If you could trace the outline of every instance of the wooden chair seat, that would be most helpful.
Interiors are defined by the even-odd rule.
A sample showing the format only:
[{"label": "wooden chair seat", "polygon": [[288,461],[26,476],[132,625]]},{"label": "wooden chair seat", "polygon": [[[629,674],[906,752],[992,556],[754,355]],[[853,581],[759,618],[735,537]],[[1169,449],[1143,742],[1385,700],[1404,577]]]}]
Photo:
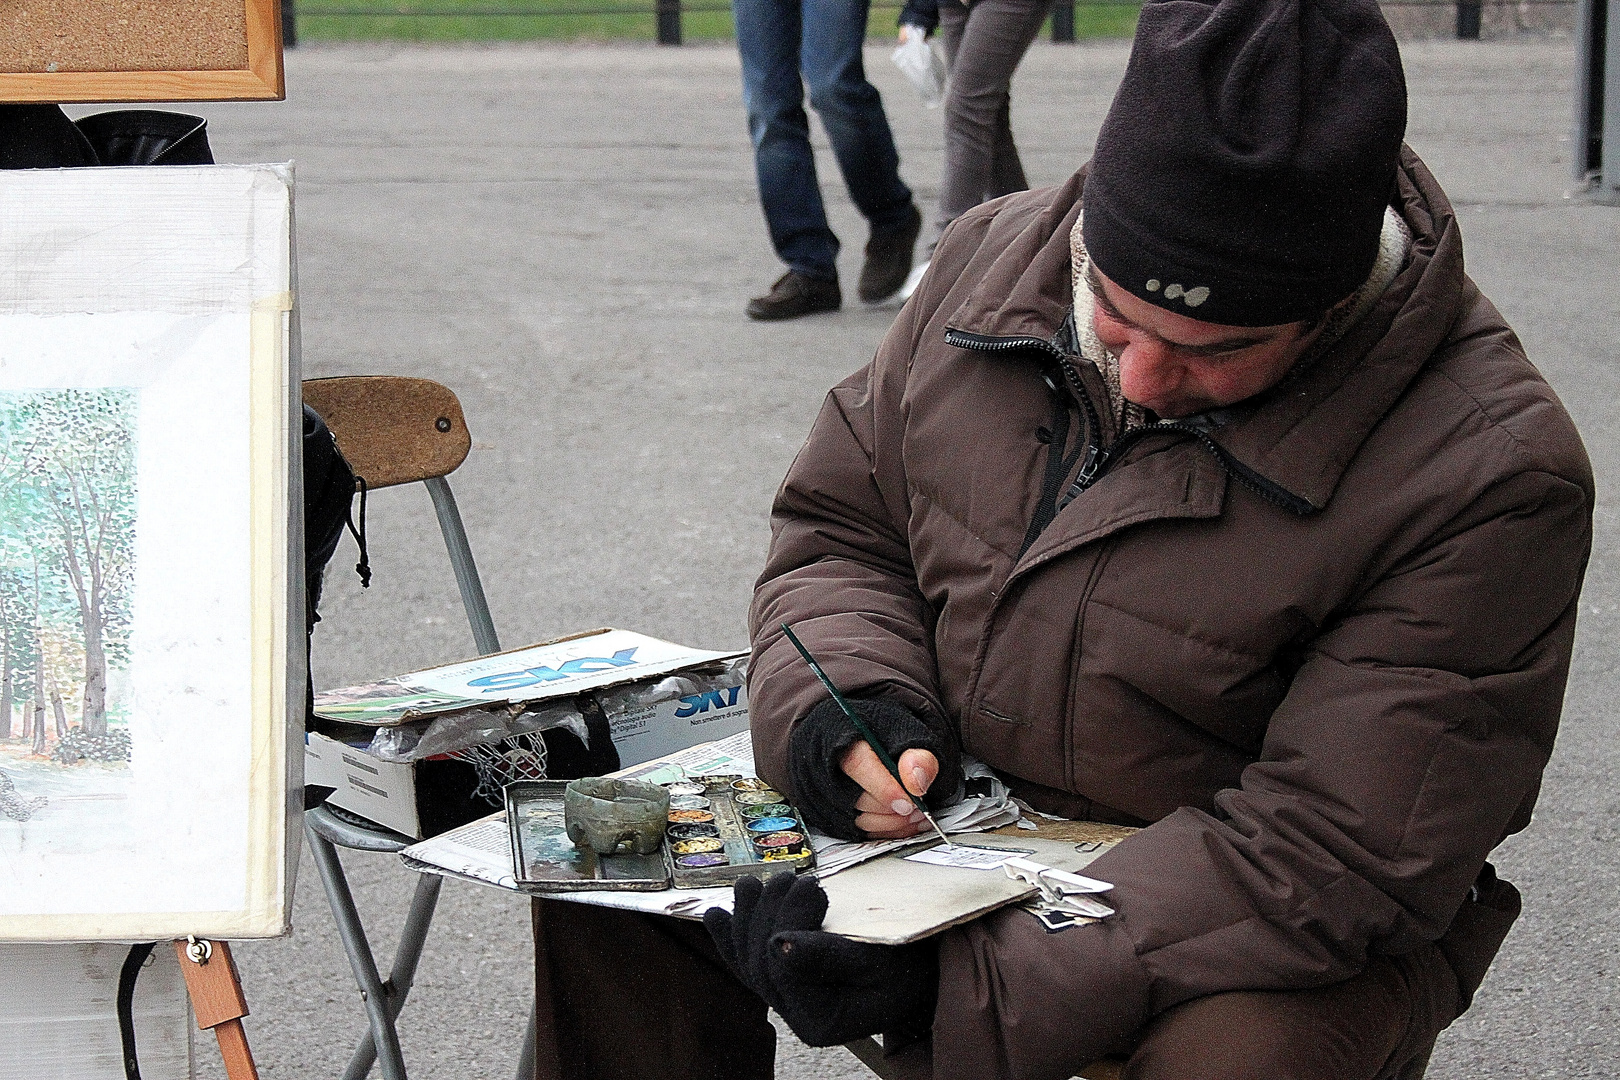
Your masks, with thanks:
[{"label": "wooden chair seat", "polygon": [[464,461],[472,445],[459,400],[449,388],[428,379],[393,376],[353,376],[308,380],[303,383],[303,400],[325,419],[345,459],[370,490],[446,476]]}]

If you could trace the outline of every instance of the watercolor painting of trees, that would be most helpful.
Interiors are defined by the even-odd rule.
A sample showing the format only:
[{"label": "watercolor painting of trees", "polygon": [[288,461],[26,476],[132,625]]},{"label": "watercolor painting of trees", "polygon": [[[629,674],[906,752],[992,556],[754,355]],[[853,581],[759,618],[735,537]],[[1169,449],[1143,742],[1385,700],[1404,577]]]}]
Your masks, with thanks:
[{"label": "watercolor painting of trees", "polygon": [[135,441],[138,394],[129,388],[0,391],[0,814],[20,822],[48,812],[50,798],[118,787],[116,773],[126,770],[132,752],[123,702],[117,690],[128,663],[137,500]]}]

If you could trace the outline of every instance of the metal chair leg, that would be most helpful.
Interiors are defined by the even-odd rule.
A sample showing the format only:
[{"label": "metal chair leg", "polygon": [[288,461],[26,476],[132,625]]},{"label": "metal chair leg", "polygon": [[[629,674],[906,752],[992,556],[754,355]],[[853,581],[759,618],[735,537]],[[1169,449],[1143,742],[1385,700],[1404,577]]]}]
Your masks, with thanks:
[{"label": "metal chair leg", "polygon": [[[407,1000],[444,880],[436,875],[420,874],[410,909],[397,946],[390,976],[383,985],[390,1023],[396,1022]],[[357,1048],[343,1075],[343,1080],[364,1080],[377,1057],[375,1038],[369,1031]]]},{"label": "metal chair leg", "polygon": [[407,1080],[393,1018],[389,1014],[387,993],[383,986],[335,847],[306,822],[304,830],[306,840],[317,865],[338,930],[355,979],[360,986],[383,1076],[387,1080]]},{"label": "metal chair leg", "polygon": [[454,496],[446,480],[442,476],[424,480],[432,499],[479,654],[487,655],[501,650],[488,607],[487,601]]}]

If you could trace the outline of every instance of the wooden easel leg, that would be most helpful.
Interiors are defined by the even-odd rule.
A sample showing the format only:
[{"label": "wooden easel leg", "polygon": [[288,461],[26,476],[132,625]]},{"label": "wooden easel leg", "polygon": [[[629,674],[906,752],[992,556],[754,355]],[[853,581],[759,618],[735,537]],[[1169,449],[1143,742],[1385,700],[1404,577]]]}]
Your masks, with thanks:
[{"label": "wooden easel leg", "polygon": [[174,942],[199,1028],[215,1032],[229,1080],[258,1080],[258,1075],[241,1021],[248,1012],[239,977],[226,942],[213,942],[192,938]]}]

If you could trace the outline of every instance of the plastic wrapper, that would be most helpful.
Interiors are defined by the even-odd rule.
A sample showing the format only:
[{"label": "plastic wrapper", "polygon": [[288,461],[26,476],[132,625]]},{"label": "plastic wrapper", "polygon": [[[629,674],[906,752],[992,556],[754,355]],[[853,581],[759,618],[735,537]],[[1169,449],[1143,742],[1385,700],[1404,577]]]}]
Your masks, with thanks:
[{"label": "plastic wrapper", "polygon": [[943,57],[933,43],[928,40],[921,29],[907,26],[906,38],[892,54],[892,61],[917,91],[926,107],[937,108],[945,99],[946,67]]},{"label": "plastic wrapper", "polygon": [[740,685],[746,681],[748,657],[740,656],[730,660],[718,661],[645,682],[611,688],[598,692],[595,696],[610,722],[630,712],[655,704],[706,692]]},{"label": "plastic wrapper", "polygon": [[476,709],[378,729],[366,750],[382,760],[407,762],[461,751],[471,746],[494,743],[521,735],[565,727],[584,744],[590,739],[585,719],[572,700],[548,703],[514,714],[506,709]]}]

